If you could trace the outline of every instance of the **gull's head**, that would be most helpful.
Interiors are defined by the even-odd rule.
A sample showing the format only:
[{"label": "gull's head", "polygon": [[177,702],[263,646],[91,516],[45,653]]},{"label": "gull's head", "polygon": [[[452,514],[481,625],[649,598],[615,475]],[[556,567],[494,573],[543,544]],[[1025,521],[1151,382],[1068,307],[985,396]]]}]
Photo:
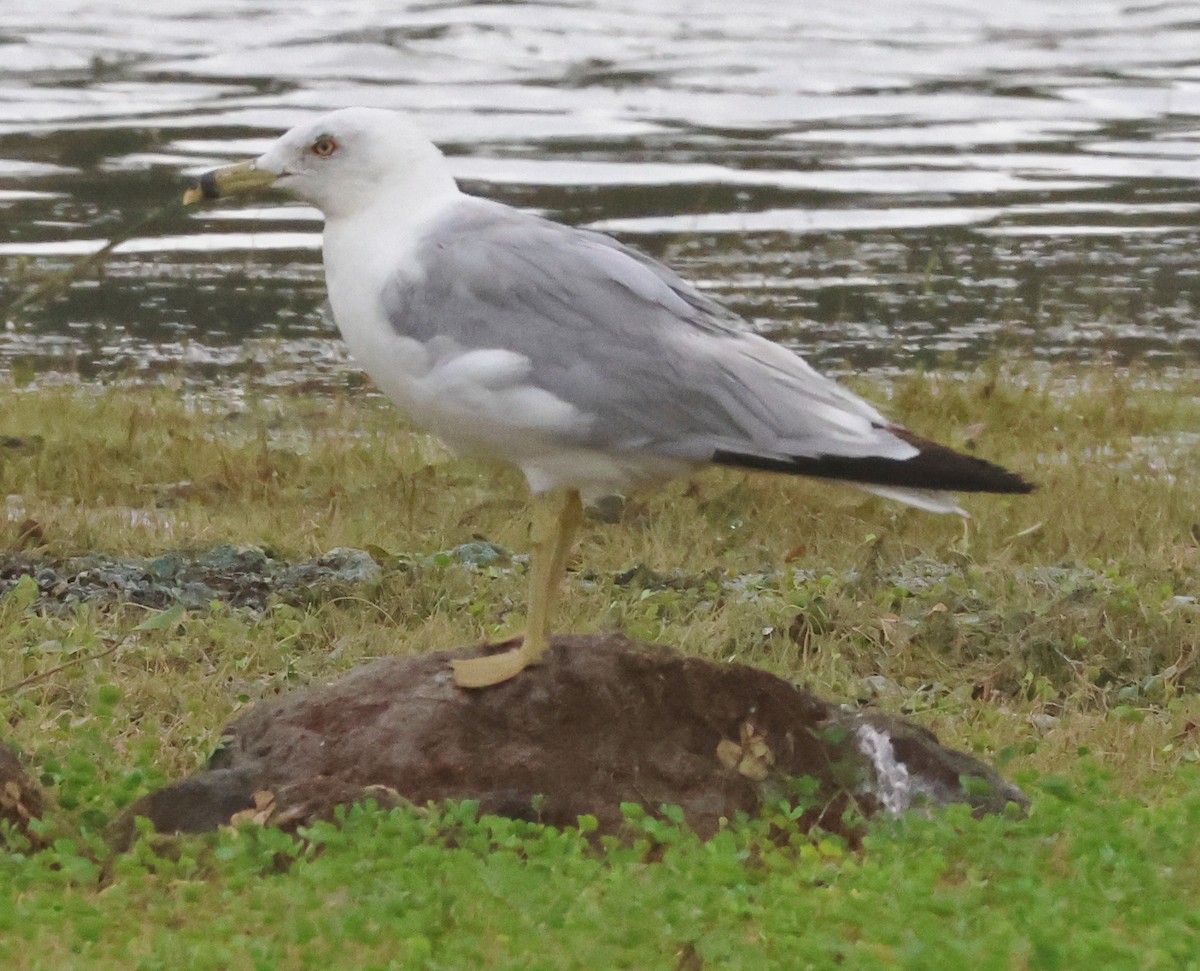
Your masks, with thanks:
[{"label": "gull's head", "polygon": [[385,198],[415,205],[427,204],[443,194],[458,192],[440,152],[402,112],[358,107],[338,110],[292,128],[256,159],[208,172],[184,196],[185,204],[205,199],[245,193],[268,187],[283,189],[320,209],[329,218],[347,218],[378,204]]}]

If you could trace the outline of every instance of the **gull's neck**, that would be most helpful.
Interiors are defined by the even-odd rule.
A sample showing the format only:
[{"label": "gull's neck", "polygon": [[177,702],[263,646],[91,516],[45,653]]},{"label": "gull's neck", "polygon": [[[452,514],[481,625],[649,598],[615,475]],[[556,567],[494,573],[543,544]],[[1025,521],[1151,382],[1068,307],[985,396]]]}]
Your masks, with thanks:
[{"label": "gull's neck", "polygon": [[422,273],[418,245],[428,229],[464,198],[453,179],[443,169],[444,179],[401,179],[377,193],[370,204],[342,214],[327,212],[323,238],[323,259],[327,289],[335,320],[352,351],[369,370],[373,338],[363,336],[373,334],[383,322],[380,294],[404,277],[416,278]]},{"label": "gull's neck", "polygon": [[464,197],[453,179],[444,168],[437,172],[409,173],[372,193],[368,203],[343,210],[326,211],[323,245],[327,276],[344,266],[356,265],[358,274],[377,264],[381,272],[394,271],[416,243],[423,231]]},{"label": "gull's neck", "polygon": [[429,212],[445,205],[459,197],[460,191],[440,153],[431,144],[427,155],[409,157],[402,169],[392,174],[347,182],[338,187],[338,191],[319,200],[328,225],[350,222],[361,225],[376,220],[392,225],[422,221]]}]

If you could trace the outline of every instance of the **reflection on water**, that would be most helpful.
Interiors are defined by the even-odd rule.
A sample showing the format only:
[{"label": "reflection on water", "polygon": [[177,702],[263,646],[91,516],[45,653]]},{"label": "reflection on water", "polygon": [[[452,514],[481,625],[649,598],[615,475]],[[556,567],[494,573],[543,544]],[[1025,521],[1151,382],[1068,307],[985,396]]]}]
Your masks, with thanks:
[{"label": "reflection on water", "polygon": [[[0,304],[177,195],[185,174],[260,151],[273,134],[313,112],[354,103],[406,108],[451,155],[456,174],[474,190],[572,222],[605,228],[668,260],[744,314],[752,325],[833,369],[967,363],[994,354],[1190,365],[1200,351],[1200,198],[1200,20],[1193,0],[1141,3],[1124,0],[898,0],[781,2],[770,0],[377,3],[364,0],[175,0],[154,6],[127,1],[49,0],[4,13],[0,36]],[[98,376],[171,371],[200,382],[241,374],[342,381],[349,366],[320,309],[319,221],[311,210],[268,201],[248,210],[168,211],[152,231],[122,244],[101,280],[87,279],[47,305],[24,308],[0,335],[0,365]]]}]

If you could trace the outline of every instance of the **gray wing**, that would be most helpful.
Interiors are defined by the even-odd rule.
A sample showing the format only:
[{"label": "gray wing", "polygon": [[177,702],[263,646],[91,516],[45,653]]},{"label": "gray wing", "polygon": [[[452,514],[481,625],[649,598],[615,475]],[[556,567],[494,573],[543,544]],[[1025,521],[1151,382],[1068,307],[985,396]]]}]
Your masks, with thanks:
[{"label": "gray wing", "polygon": [[504,349],[530,362],[523,381],[555,395],[586,417],[569,444],[580,447],[657,454],[706,462],[721,452],[768,458],[823,455],[909,457],[917,450],[886,431],[888,423],[870,406],[813,370],[799,356],[739,329],[740,319],[700,293],[664,266],[602,234],[573,229],[485,200],[467,197],[420,240],[420,273],[397,277],[384,291],[384,310],[395,331],[432,347],[447,346],[457,350]]}]

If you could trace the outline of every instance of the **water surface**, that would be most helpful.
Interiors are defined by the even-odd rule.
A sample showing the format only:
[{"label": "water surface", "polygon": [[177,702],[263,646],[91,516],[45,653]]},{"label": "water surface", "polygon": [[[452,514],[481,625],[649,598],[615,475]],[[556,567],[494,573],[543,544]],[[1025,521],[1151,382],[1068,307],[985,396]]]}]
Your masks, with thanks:
[{"label": "water surface", "polygon": [[[1191,366],[1200,352],[1200,164],[1200,9],[1192,2],[913,0],[759,0],[419,3],[169,0],[157,4],[50,0],[8,7],[0,21],[0,303],[177,196],[187,175],[258,152],[281,130],[319,111],[355,103],[404,108],[444,147],[469,189],[576,224],[600,227],[661,257],[745,315],[749,324],[833,370],[964,367],[993,356]],[[320,307],[324,299],[316,213],[273,198],[245,207],[172,212],[121,248],[105,267],[47,304],[25,307],[0,334],[0,368],[92,378],[167,374],[198,384],[239,379],[313,385],[344,381],[353,370]]]}]

